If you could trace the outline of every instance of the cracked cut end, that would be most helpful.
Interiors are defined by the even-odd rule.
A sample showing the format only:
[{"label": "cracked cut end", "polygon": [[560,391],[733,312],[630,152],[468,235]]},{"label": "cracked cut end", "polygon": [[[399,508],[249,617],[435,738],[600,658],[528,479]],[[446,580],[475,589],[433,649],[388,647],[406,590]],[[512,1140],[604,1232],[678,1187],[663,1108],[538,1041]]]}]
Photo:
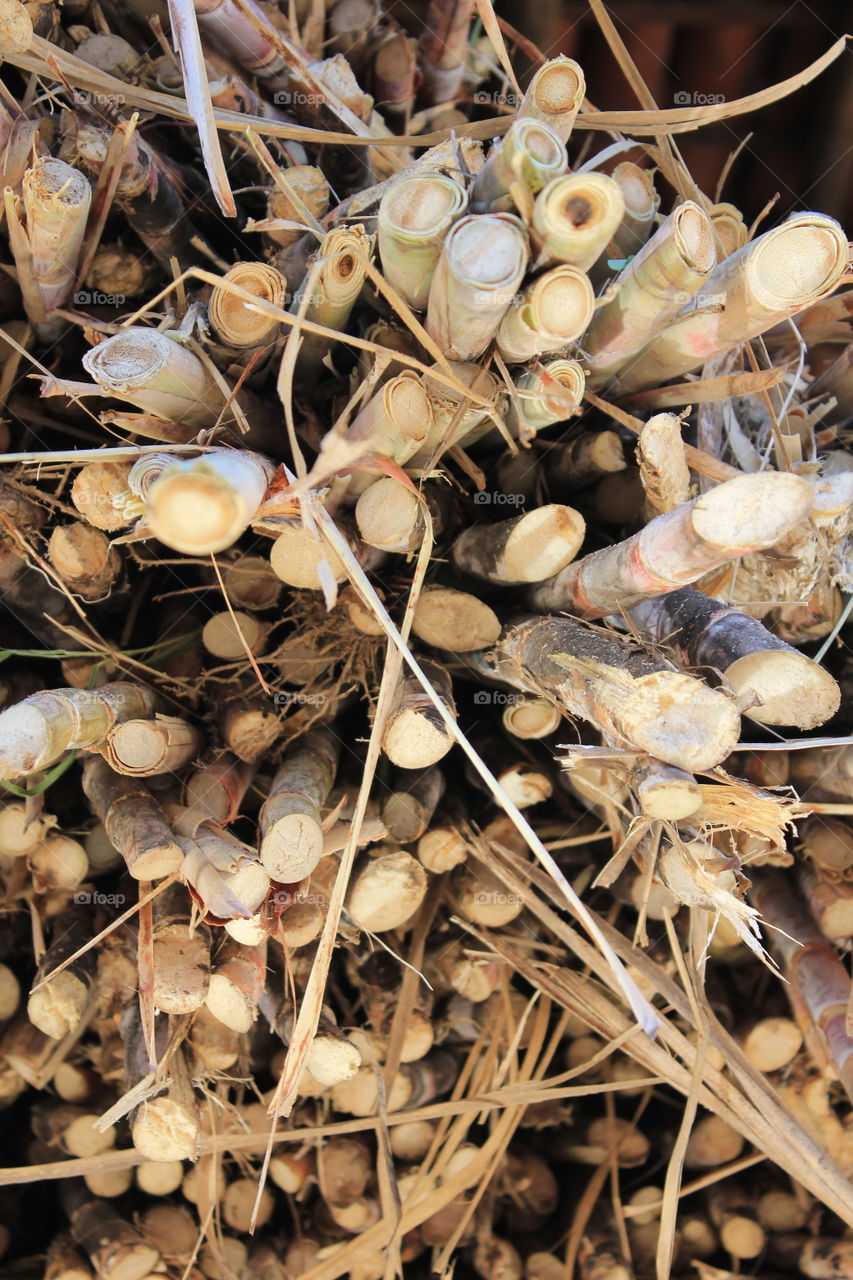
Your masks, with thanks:
[{"label": "cracked cut end", "polygon": [[264,868],[273,880],[283,884],[292,884],[302,880],[314,870],[323,854],[323,830],[317,819],[307,814],[292,813],[279,818],[263,838],[260,850],[260,857]]},{"label": "cracked cut end", "polygon": [[725,671],[726,682],[734,692],[745,716],[759,723],[811,729],[821,726],[834,715],[840,706],[840,689],[833,677],[818,664],[804,654],[789,650],[757,651],[739,659]]}]

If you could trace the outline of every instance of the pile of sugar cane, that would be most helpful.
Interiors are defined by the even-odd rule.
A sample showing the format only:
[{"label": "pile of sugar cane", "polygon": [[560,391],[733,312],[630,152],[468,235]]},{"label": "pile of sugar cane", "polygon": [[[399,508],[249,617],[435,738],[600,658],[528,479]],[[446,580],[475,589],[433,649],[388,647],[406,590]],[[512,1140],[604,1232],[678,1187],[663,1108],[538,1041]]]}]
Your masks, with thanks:
[{"label": "pile of sugar cane", "polygon": [[0,155],[5,214],[0,299],[0,621],[0,888],[0,1120],[5,1125],[0,1278],[64,1280],[382,1280],[395,1274],[508,1280],[718,1278],[753,1270],[834,1280],[853,1275],[853,995],[844,955],[853,932],[853,753],[845,624],[853,581],[853,303],[845,232],[820,212],[755,223],[697,190],[674,145],[678,133],[780,98],[829,64],[844,44],[759,101],[657,111],[601,6],[592,7],[643,110],[597,113],[575,61],[544,57],[474,0],[431,0],[422,31],[405,30],[373,1],[0,2]]}]

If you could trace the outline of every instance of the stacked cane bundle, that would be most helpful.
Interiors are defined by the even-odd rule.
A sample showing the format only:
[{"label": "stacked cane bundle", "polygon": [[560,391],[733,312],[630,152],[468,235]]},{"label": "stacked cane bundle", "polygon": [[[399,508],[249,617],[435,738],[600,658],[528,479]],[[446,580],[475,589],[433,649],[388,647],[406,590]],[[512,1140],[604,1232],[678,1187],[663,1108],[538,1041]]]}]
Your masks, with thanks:
[{"label": "stacked cane bundle", "polygon": [[[288,5],[235,0],[0,6],[6,93],[0,105],[10,306],[1,330],[8,451],[0,457],[0,787],[0,1098],[11,1133],[0,1184],[16,1188],[0,1221],[3,1274],[55,1279],[329,1280],[472,1270],[484,1279],[729,1274],[764,1256],[774,1272],[837,1277],[850,1272],[853,1068],[852,984],[838,949],[853,935],[853,763],[843,646],[853,553],[848,242],[837,222],[811,211],[749,236],[741,213],[696,189],[670,136],[745,106],[600,114],[588,107],[583,70],[569,58],[540,59],[522,93],[494,14],[476,45],[469,0],[432,0],[421,31],[406,30],[374,0]],[[591,155],[601,128],[628,137]],[[513,111],[478,120],[489,97]]]}]

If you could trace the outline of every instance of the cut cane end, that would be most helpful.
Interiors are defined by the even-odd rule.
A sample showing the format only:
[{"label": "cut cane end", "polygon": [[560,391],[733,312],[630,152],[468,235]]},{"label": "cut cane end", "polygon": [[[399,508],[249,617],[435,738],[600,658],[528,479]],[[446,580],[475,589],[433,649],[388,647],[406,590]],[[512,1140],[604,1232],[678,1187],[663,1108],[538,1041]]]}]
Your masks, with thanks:
[{"label": "cut cane end", "polygon": [[821,726],[838,711],[841,699],[840,687],[828,672],[804,654],[788,650],[771,650],[745,655],[727,669],[724,677],[743,707],[743,715],[759,723],[795,727],[806,730]]},{"label": "cut cane end", "polygon": [[735,703],[721,693],[706,687],[691,677],[668,671],[661,671],[639,678],[634,685],[635,695],[622,718],[622,730],[627,739],[662,761],[690,772],[711,768],[720,763],[730,754],[739,738],[740,717]]},{"label": "cut cane end", "polygon": [[383,744],[386,755],[395,764],[402,768],[411,769],[424,768],[436,763],[451,749],[453,742],[442,725],[438,724],[428,715],[414,709],[408,709],[400,712],[389,725]]},{"label": "cut cane end", "polygon": [[323,833],[320,825],[312,816],[301,814],[290,814],[277,819],[275,824],[262,840],[260,851],[260,857],[264,868],[275,881],[286,884],[294,884],[305,878],[314,870],[323,854]]},{"label": "cut cane end", "polygon": [[146,514],[153,534],[168,547],[183,554],[202,555],[220,552],[230,547],[245,528],[246,514],[233,491],[226,488],[216,476],[205,476],[193,471],[191,475],[183,474],[165,475],[155,482],[149,494]]},{"label": "cut cane end", "polygon": [[532,511],[523,516],[508,539],[503,557],[504,564],[511,580],[526,583],[540,582],[553,576],[574,560],[584,540],[586,526],[583,517],[571,507],[552,503]]},{"label": "cut cane end", "polygon": [[132,1125],[133,1145],[148,1162],[166,1162],[195,1158],[199,1134],[197,1125],[184,1106],[170,1098],[162,1097],[141,1104]]},{"label": "cut cane end", "polygon": [[791,473],[768,472],[740,476],[721,484],[696,500],[691,517],[693,528],[702,541],[712,546],[728,550],[758,550],[771,547],[808,515],[811,504],[812,490],[807,480]]}]

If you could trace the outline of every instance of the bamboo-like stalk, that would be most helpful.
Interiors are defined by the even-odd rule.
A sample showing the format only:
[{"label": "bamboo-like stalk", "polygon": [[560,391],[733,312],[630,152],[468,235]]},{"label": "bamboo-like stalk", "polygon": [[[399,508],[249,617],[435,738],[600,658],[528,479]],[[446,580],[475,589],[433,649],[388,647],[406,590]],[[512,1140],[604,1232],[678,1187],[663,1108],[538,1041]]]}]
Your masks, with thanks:
[{"label": "bamboo-like stalk", "polygon": [[296,883],[310,874],[323,855],[323,833],[320,811],[333,784],[339,757],[339,741],[328,729],[320,728],[310,732],[296,749],[286,754],[274,778],[268,796],[259,814],[260,855],[263,865],[273,879],[282,883]]},{"label": "bamboo-like stalk", "polygon": [[51,833],[29,856],[29,862],[37,889],[43,892],[53,890],[69,891],[74,889],[86,879],[89,873],[89,861],[86,850],[76,839],[57,833]]},{"label": "bamboo-like stalk", "polygon": [[611,176],[621,189],[625,206],[625,213],[609,247],[611,258],[626,258],[638,252],[650,237],[660,203],[660,197],[655,188],[652,171],[640,167],[631,161],[624,161],[616,165]]},{"label": "bamboo-like stalk", "polygon": [[[371,242],[362,223],[335,229],[327,234],[316,252],[316,262],[321,264],[317,270],[309,270],[291,304],[292,312],[298,311],[308,290],[310,290],[304,318],[330,329],[343,331],[366,279],[366,265],[370,255]],[[318,335],[302,334],[299,352],[299,374],[304,377],[317,370],[332,341]]]},{"label": "bamboo-like stalk", "polygon": [[[425,768],[438,762],[451,748],[453,741],[430,701],[426,697],[419,683],[410,675],[404,674],[397,688],[392,708],[388,716],[382,738],[383,749],[390,760],[401,768],[412,769]],[[446,670],[437,663],[423,660],[420,667],[428,677],[435,691],[450,712],[455,715],[451,679]]]},{"label": "bamboo-like stalk", "polygon": [[747,1188],[732,1187],[728,1182],[724,1187],[715,1188],[709,1193],[708,1200],[709,1215],[719,1234],[721,1246],[737,1261],[747,1261],[759,1257],[766,1245],[766,1233],[757,1219],[752,1196]]},{"label": "bamboo-like stalk", "polygon": [[638,801],[644,813],[651,817],[676,822],[683,821],[695,812],[702,803],[701,789],[693,776],[654,759],[637,766],[632,779]]},{"label": "bamboo-like stalk", "polygon": [[[424,380],[410,369],[386,382],[358,413],[345,434],[344,440],[348,446],[360,446],[366,453],[377,453],[390,458],[399,464],[405,464],[421,449],[433,426],[432,410]],[[370,485],[370,478],[364,477],[363,489]],[[354,491],[351,483],[350,492]]]},{"label": "bamboo-like stalk", "polygon": [[[695,294],[685,314],[677,318],[617,375],[620,391],[626,392],[661,383],[690,371],[826,297],[836,289],[847,266],[847,243],[845,233],[833,219],[817,213],[802,213],[757,238],[722,262]],[[796,273],[790,270],[792,262],[797,264]]]},{"label": "bamboo-like stalk", "polygon": [[254,851],[211,820],[201,819],[195,811],[170,806],[170,816],[178,832],[176,837],[184,854],[181,872],[204,914],[204,918],[212,923],[224,923],[226,931],[235,935],[232,927],[249,921],[261,906],[270,889],[270,879]]},{"label": "bamboo-like stalk", "polygon": [[582,488],[604,477],[625,471],[626,465],[624,448],[618,433],[608,430],[595,432],[583,432],[556,449],[549,451],[546,460],[549,477],[554,483],[563,488],[573,490]]},{"label": "bamboo-like stalk", "polygon": [[171,455],[162,455],[162,461],[158,466],[155,454],[133,465],[128,482],[144,500],[145,517],[154,535],[172,549],[190,555],[214,554],[231,546],[249,526],[264,498],[274,471],[273,463],[260,455],[246,450],[210,450],[195,459],[178,459]]},{"label": "bamboo-like stalk", "polygon": [[424,381],[431,412],[431,421],[423,441],[408,460],[409,467],[425,467],[438,452],[456,445],[466,446],[493,428],[495,415],[501,414],[506,393],[498,379],[486,368],[478,364],[453,360],[448,362],[451,372],[464,388],[468,388],[489,401],[492,406],[491,415],[488,409],[470,403],[462,391],[447,387],[428,374]]},{"label": "bamboo-like stalk", "polygon": [[590,386],[597,387],[607,383],[631,357],[648,344],[650,335],[654,335],[681,311],[711,275],[717,261],[713,227],[706,213],[691,201],[686,201],[675,209],[633,258],[614,283],[612,300],[597,310],[584,337],[584,350],[588,357]]},{"label": "bamboo-like stalk", "polygon": [[224,744],[239,760],[253,765],[270,749],[282,732],[283,727],[274,709],[255,700],[240,699],[225,707],[221,719],[221,730]]},{"label": "bamboo-like stalk", "polygon": [[372,933],[381,933],[400,928],[415,914],[426,895],[428,880],[423,866],[407,852],[400,851],[381,855],[369,860],[352,876],[345,903],[347,913],[357,926]]},{"label": "bamboo-like stalk", "polygon": [[207,652],[218,658],[225,660],[234,660],[245,656],[247,650],[254,655],[264,651],[268,628],[263,622],[254,616],[243,611],[223,611],[210,616],[202,631],[202,642]]},{"label": "bamboo-like stalk", "polygon": [[825,939],[801,897],[793,891],[790,879],[781,873],[763,870],[750,872],[753,883],[750,896],[765,922],[771,927],[770,942],[782,960],[789,985],[785,988],[796,1017],[806,1036],[817,1034],[848,1096],[853,1095],[853,1042],[845,1028],[847,1007],[850,995],[850,979],[833,946]]},{"label": "bamboo-like stalk", "polygon": [[506,585],[543,581],[558,572],[574,559],[584,540],[586,528],[582,515],[571,507],[550,504],[505,521],[487,525],[475,525],[464,531],[454,543],[451,554],[452,562],[457,570],[488,582]]},{"label": "bamboo-like stalk", "polygon": [[523,225],[513,214],[469,215],[457,221],[446,237],[431,283],[425,327],[445,354],[456,359],[471,360],[485,351],[520,287],[528,263],[528,243]]},{"label": "bamboo-like stalk", "polygon": [[[325,213],[329,200],[329,184],[321,170],[313,165],[304,164],[290,167],[283,176],[288,190],[277,187],[272,188],[267,199],[267,223],[253,224],[246,229],[262,230],[275,243],[283,247],[294,244],[305,232],[305,212],[318,219]],[[286,225],[266,225],[271,223]]]},{"label": "bamboo-like stalk", "polygon": [[272,608],[278,603],[282,590],[282,583],[273,572],[267,558],[238,551],[231,554],[221,570],[225,596],[235,607],[257,611],[264,611]]},{"label": "bamboo-like stalk", "polygon": [[156,1008],[165,1014],[187,1014],[199,1009],[206,999],[210,978],[210,940],[208,930],[203,926],[193,927],[191,919],[191,899],[183,885],[173,884],[156,898],[153,905],[153,1000]]},{"label": "bamboo-like stalk", "polygon": [[674,509],[690,499],[690,474],[685,455],[681,419],[671,413],[661,413],[653,416],[643,425],[638,442],[637,453],[641,483],[645,492],[645,514],[647,521]]},{"label": "bamboo-like stalk", "polygon": [[10,779],[35,773],[57,762],[67,750],[99,747],[115,725],[126,720],[153,714],[156,697],[147,688],[118,681],[96,690],[60,689],[36,693],[0,713],[0,777]]},{"label": "bamboo-like stalk", "polygon": [[804,896],[815,919],[823,934],[831,940],[841,940],[853,936],[853,887],[846,881],[823,876],[814,866],[801,866],[798,870],[798,878]]},{"label": "bamboo-like stalk", "polygon": [[51,562],[59,575],[71,590],[85,600],[93,602],[107,598],[117,587],[117,580],[122,571],[122,563],[118,552],[110,543],[104,533],[81,522],[55,526],[50,536],[48,552]]},{"label": "bamboo-like stalk", "polygon": [[423,79],[422,94],[428,104],[433,105],[448,102],[455,98],[464,80],[468,54],[468,33],[474,10],[473,0],[430,0],[425,27],[420,44]]},{"label": "bamboo-like stalk", "polygon": [[493,654],[495,673],[512,684],[551,698],[569,713],[590,721],[616,745],[629,745],[645,751],[664,762],[689,772],[712,767],[727,757],[737,740],[740,716],[730,699],[681,673],[664,660],[618,636],[595,631],[565,618],[542,618],[519,623],[506,630]]},{"label": "bamboo-like stalk", "polygon": [[[172,168],[137,131],[125,140],[115,197],[116,204],[124,213],[130,225],[156,259],[167,267],[171,257],[186,260],[191,240],[196,234]],[[65,141],[64,149],[69,159],[93,176],[100,176],[111,153],[112,131],[93,124],[81,124],[75,120],[74,127]]]},{"label": "bamboo-like stalk", "polygon": [[334,581],[341,581],[347,576],[343,564],[335,552],[322,543],[317,533],[296,522],[290,522],[282,526],[270,553],[271,568],[281,581],[299,589],[320,590],[323,585],[322,573]]},{"label": "bamboo-like stalk", "polygon": [[749,230],[744,221],[741,211],[729,203],[721,203],[713,206],[709,212],[719,247],[719,256],[720,262],[743,248],[749,239]]},{"label": "bamboo-like stalk", "polygon": [[[286,66],[274,43],[265,32],[269,30],[269,20],[263,10],[252,0],[241,0],[240,6],[233,0],[195,0],[195,8],[200,31],[211,43],[236,60],[239,65],[273,89],[287,89],[289,82],[286,73]],[[248,16],[253,15],[259,26]]]},{"label": "bamboo-like stalk", "polygon": [[531,589],[530,602],[535,609],[545,611],[566,610],[579,617],[594,618],[621,611],[645,599],[694,582],[709,571],[750,551],[770,548],[805,518],[812,505],[810,485],[801,477],[788,473],[767,472],[737,477],[651,521],[639,534],[576,561],[549,581]]},{"label": "bamboo-like stalk", "polygon": [[435,648],[456,652],[467,652],[483,649],[494,643],[500,634],[500,621],[490,606],[472,594],[451,588],[435,586],[424,589],[414,610],[413,631],[417,637]]},{"label": "bamboo-like stalk", "polygon": [[116,299],[138,297],[143,291],[149,276],[147,265],[120,243],[102,245],[95,254],[85,278],[85,286],[95,295],[99,294]]},{"label": "bamboo-like stalk", "polygon": [[668,644],[691,669],[704,668],[709,672],[719,672],[736,696],[744,714],[760,723],[793,725],[803,729],[816,728],[835,714],[840,704],[840,691],[834,679],[822,666],[777,638],[755,619],[728,608],[689,586],[639,603],[630,610],[630,616],[642,634],[659,643]]},{"label": "bamboo-like stalk", "polygon": [[561,350],[577,339],[587,327],[594,311],[594,295],[588,276],[571,265],[560,265],[540,275],[528,285],[514,301],[500,322],[496,335],[496,343],[502,356],[512,362],[526,362],[540,355]]},{"label": "bamboo-like stalk", "polygon": [[127,721],[113,729],[108,736],[103,749],[104,756],[112,769],[121,774],[134,777],[150,776],[178,771],[198,754],[202,744],[202,735],[198,729],[180,717],[158,715],[153,719],[136,719]]},{"label": "bamboo-like stalk", "polygon": [[228,285],[233,284],[257,297],[278,307],[284,306],[287,289],[286,279],[274,267],[258,262],[240,262],[231,267],[225,275],[221,284],[214,288],[208,306],[208,319],[215,338],[224,350],[223,354],[244,357],[248,354],[254,354],[257,348],[273,342],[279,330],[279,322],[229,291]]},{"label": "bamboo-like stalk", "polygon": [[555,423],[564,421],[578,411],[582,402],[585,388],[585,376],[583,368],[577,361],[560,358],[547,361],[515,378],[515,387],[520,394],[512,399],[509,423],[523,440]]},{"label": "bamboo-like stalk", "polygon": [[518,210],[524,217],[532,212],[532,198],[550,181],[566,171],[567,161],[565,145],[556,130],[549,123],[526,116],[518,116],[501,141],[494,145],[484,166],[474,180],[470,197],[472,213],[483,213]]},{"label": "bamboo-like stalk", "polygon": [[115,532],[125,527],[128,522],[115,502],[128,489],[129,463],[115,462],[92,462],[81,468],[77,473],[71,488],[71,498],[76,508],[87,522],[95,528],[108,532]]},{"label": "bamboo-like stalk", "polygon": [[155,1270],[160,1261],[159,1251],[151,1244],[107,1201],[89,1200],[78,1205],[70,1216],[71,1233],[75,1241],[89,1257],[97,1275],[106,1280],[141,1280]]},{"label": "bamboo-like stalk", "polygon": [[427,869],[435,874],[441,874],[450,870],[466,861],[468,854],[468,847],[463,837],[455,827],[447,826],[435,826],[425,833],[418,842],[417,851],[418,858]]},{"label": "bamboo-like stalk", "polygon": [[415,43],[400,30],[391,30],[382,37],[372,54],[370,73],[370,84],[371,90],[384,116],[399,114],[408,110],[414,94],[418,71]]},{"label": "bamboo-like stalk", "polygon": [[380,19],[380,9],[375,0],[337,0],[331,7],[328,15],[329,27],[329,46],[333,52],[342,54],[347,57],[357,71],[366,56],[370,38]]},{"label": "bamboo-like stalk", "polygon": [[426,310],[431,284],[444,240],[453,225],[464,213],[467,202],[465,189],[449,176],[438,172],[415,172],[403,176],[391,185],[381,199],[378,212],[377,238],[384,276],[390,285],[416,310]]},{"label": "bamboo-like stalk", "polygon": [[441,771],[434,767],[417,773],[400,775],[396,785],[385,798],[382,808],[382,814],[389,836],[402,844],[409,844],[420,838],[426,830],[445,789],[445,780]]},{"label": "bamboo-like stalk", "polygon": [[214,426],[223,416],[225,402],[223,392],[201,360],[178,341],[155,329],[130,327],[94,347],[83,356],[83,364],[87,371],[105,391],[157,416],[183,424],[188,430]]},{"label": "bamboo-like stalk", "polygon": [[620,225],[625,211],[621,189],[611,178],[593,172],[563,175],[550,181],[535,199],[531,233],[537,256],[537,266],[565,262],[584,272],[593,265]]},{"label": "bamboo-like stalk", "polygon": [[545,697],[518,694],[510,701],[502,713],[502,722],[505,729],[513,736],[522,740],[538,740],[548,737],[559,728],[561,720],[559,709]]},{"label": "bamboo-like stalk", "polygon": [[[823,875],[834,878],[842,876],[846,878],[853,866],[853,830],[843,819],[823,816],[807,819],[799,829],[804,851]],[[782,782],[788,782],[787,776]]]},{"label": "bamboo-like stalk", "polygon": [[803,1044],[802,1032],[795,1021],[789,1018],[777,1016],[751,1021],[738,1029],[738,1039],[746,1055],[757,1070],[766,1073],[782,1070],[795,1059]]},{"label": "bamboo-like stalk", "polygon": [[210,976],[209,989],[204,1000],[208,1011],[219,1021],[234,1031],[242,1034],[250,1030],[258,1015],[258,1008],[264,992],[266,975],[266,943],[248,949],[229,938],[220,950]]},{"label": "bamboo-like stalk", "polygon": [[60,1040],[79,1024],[92,992],[95,971],[94,954],[87,952],[54,976],[53,971],[83,947],[91,935],[92,915],[77,906],[55,919],[53,940],[45,952],[38,967],[33,984],[38,989],[31,992],[27,1004],[27,1014],[30,1021],[40,1032],[54,1040]]},{"label": "bamboo-like stalk", "polygon": [[109,840],[126,862],[130,875],[139,880],[154,880],[170,874],[180,866],[183,855],[161,807],[140,782],[127,779],[114,772],[102,758],[93,755],[85,764],[82,777],[83,790],[95,814],[103,822]]},{"label": "bamboo-like stalk", "polygon": [[416,550],[422,540],[424,532],[419,496],[393,477],[384,477],[377,480],[360,495],[355,510],[356,523],[362,540],[369,545],[387,552],[410,553]]},{"label": "bamboo-like stalk", "polygon": [[[169,1084],[162,1092],[143,1101],[130,1116],[130,1128],[133,1145],[145,1160],[158,1161],[196,1159],[200,1136],[198,1107],[192,1087],[184,1050],[181,1045],[171,1056],[169,1062]],[[122,1014],[122,1034],[125,1058],[125,1086],[129,1090],[147,1075],[148,1062],[142,1039],[138,1008],[131,1002]],[[159,1024],[163,1029],[162,1041],[168,1032],[168,1020],[163,1017]],[[160,1049],[161,1055],[166,1046],[164,1042]]]},{"label": "bamboo-like stalk", "polygon": [[229,752],[222,751],[196,769],[187,777],[184,791],[185,805],[194,812],[222,826],[228,825],[238,816],[241,804],[253,777],[254,769]]},{"label": "bamboo-like stalk", "polygon": [[545,62],[532,77],[518,110],[518,118],[529,118],[545,122],[553,128],[564,143],[568,141],[577,115],[582,105],[586,90],[586,82],[582,68],[573,59],[561,55]]},{"label": "bamboo-like stalk", "polygon": [[46,316],[69,301],[76,280],[78,264],[91,205],[91,187],[84,174],[62,160],[42,156],[23,174],[22,197],[31,263]]}]

